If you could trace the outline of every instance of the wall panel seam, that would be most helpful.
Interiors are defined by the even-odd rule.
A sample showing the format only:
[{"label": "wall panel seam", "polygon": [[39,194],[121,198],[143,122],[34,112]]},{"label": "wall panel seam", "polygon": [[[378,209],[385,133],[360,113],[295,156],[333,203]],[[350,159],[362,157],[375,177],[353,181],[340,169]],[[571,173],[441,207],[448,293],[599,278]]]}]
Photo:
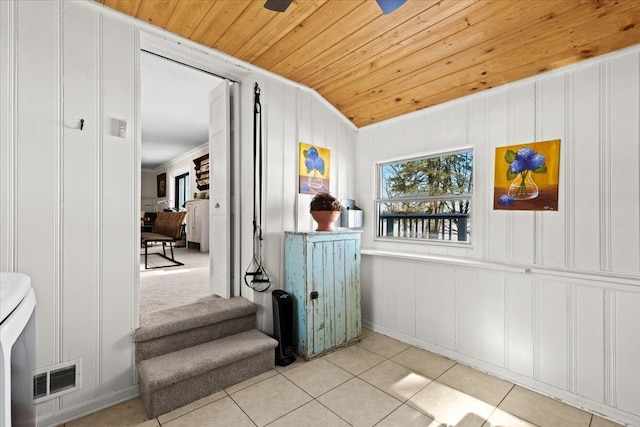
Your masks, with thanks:
[{"label": "wall panel seam", "polygon": [[[636,52],[636,58],[639,64],[638,65],[638,69],[640,69],[640,55],[639,56]],[[637,135],[640,135],[640,121],[638,121],[638,124]],[[640,200],[640,189],[639,187],[636,200]],[[638,253],[640,253],[640,239],[638,239]],[[640,163],[640,151],[638,154],[637,161],[639,165]],[[640,74],[639,72],[638,78],[639,82],[638,83],[639,88],[640,86]],[[640,181],[640,176],[637,176],[636,179],[639,183]],[[640,223],[638,228],[640,229]],[[640,221],[640,218],[637,219]],[[638,106],[639,108],[640,110],[640,106]]]},{"label": "wall panel seam", "polygon": [[613,407],[617,406],[617,368],[616,329],[616,292],[608,290],[604,292],[604,360],[605,389],[604,391],[605,403]]},{"label": "wall panel seam", "polygon": [[610,149],[611,135],[610,122],[611,84],[610,77],[611,75],[610,64],[609,62],[600,65],[600,123],[602,124],[600,128],[600,231],[600,271],[611,271],[611,235],[610,220],[611,216],[610,205]]},{"label": "wall panel seam", "polygon": [[503,318],[504,346],[504,365],[505,369],[511,371],[510,356],[510,345],[509,312],[508,314],[509,306],[509,291],[510,287],[506,285],[506,278],[504,274],[501,274],[501,280],[503,296],[502,307]]},{"label": "wall panel seam", "polygon": [[[544,97],[541,95],[544,87],[544,80],[535,82],[533,93],[533,102],[534,118],[533,116],[534,141],[538,141],[540,139],[540,135],[544,135],[544,131],[543,129],[544,121],[540,119],[543,115],[544,107]],[[536,265],[544,265],[543,240],[543,236],[544,232],[543,227],[543,217],[539,211],[533,210],[533,263]]]},{"label": "wall panel seam", "polygon": [[[505,214],[507,215],[506,246],[507,261],[514,261],[515,235],[514,231],[515,229],[515,212],[509,211]],[[514,141],[515,123],[515,104],[514,97],[515,99],[514,89],[510,89],[507,93],[507,139],[512,142]]]},{"label": "wall panel seam", "polygon": [[5,269],[9,272],[16,272],[17,266],[15,256],[17,252],[16,241],[16,231],[17,205],[16,201],[17,189],[17,137],[16,133],[17,125],[17,54],[17,4],[15,0],[10,0],[1,6],[6,12],[6,19],[2,20],[2,30],[6,38],[6,62],[1,58],[6,65],[7,80],[4,84],[6,98],[2,102],[7,104],[6,115],[6,129],[1,131],[5,134],[0,140],[5,139],[6,157],[2,159],[2,166],[6,168],[6,182],[3,183],[5,192],[1,193],[6,197],[2,201],[6,222],[1,226],[0,231],[6,233],[3,241],[6,246],[2,250],[5,259],[0,260],[0,269]]},{"label": "wall panel seam", "polygon": [[[282,153],[286,152],[284,147],[285,143],[286,127],[285,125],[286,121],[284,115],[281,115],[280,129]],[[284,107],[285,101],[284,102],[286,88],[283,84],[280,92],[279,107],[281,111],[287,111]],[[284,278],[284,272],[283,251],[280,251],[280,258],[281,262],[279,263],[281,267],[280,272],[280,277]],[[280,177],[280,188],[284,190],[286,188],[285,183],[285,173],[282,173]],[[280,219],[279,230],[284,231],[285,227],[285,216],[281,215]],[[285,199],[284,195],[280,197],[281,204],[280,209],[281,213],[285,211]],[[283,168],[286,170],[286,163]],[[283,158],[287,158],[284,155]]]},{"label": "wall panel seam", "polygon": [[[296,109],[295,132],[298,142],[302,141],[301,140],[300,130],[301,112],[300,103],[301,92],[300,88],[296,87],[295,90]],[[294,217],[293,215],[294,223],[294,231],[300,231],[299,222],[300,202],[300,198],[298,193],[294,199]]]},{"label": "wall panel seam", "polygon": [[570,284],[566,284],[567,294],[567,363],[567,390],[573,392],[577,392],[577,380],[578,376],[577,367],[577,350],[578,346],[577,339],[577,326],[578,322],[577,315],[577,294],[576,285]]},{"label": "wall panel seam", "polygon": [[[564,175],[565,185],[565,189],[564,194],[575,195],[575,158],[574,153],[575,117],[575,82],[574,73],[570,73],[565,76],[565,141],[561,141],[565,151],[564,161],[565,171]],[[564,224],[565,230],[565,266],[569,268],[575,267],[575,197],[564,197],[566,211]]]},{"label": "wall panel seam", "polygon": [[[484,181],[487,189],[491,189],[493,186],[492,161],[490,161],[496,157],[493,155],[492,144],[483,144],[485,151],[485,161],[484,168],[487,172]],[[491,253],[491,245],[489,237],[491,234],[491,213],[484,215],[483,245],[484,247],[482,258],[489,258]],[[489,141],[490,125],[486,124],[491,122],[488,120],[484,120],[482,128],[482,141]],[[481,170],[474,157],[474,167],[473,171],[474,175],[474,188],[479,179],[476,171]],[[485,112],[488,110],[488,102],[485,98],[482,104]],[[487,190],[488,194],[485,193],[486,200],[493,196],[492,190]],[[478,205],[478,199],[474,196],[474,212]],[[485,113],[488,117],[485,117],[488,119],[491,114]],[[474,114],[478,114],[476,109]]]},{"label": "wall panel seam", "polygon": [[56,127],[57,131],[54,136],[54,150],[55,154],[54,165],[54,186],[55,190],[54,201],[54,228],[53,233],[54,245],[54,268],[55,274],[54,281],[54,350],[56,363],[63,361],[64,357],[62,346],[63,334],[63,317],[64,309],[63,305],[64,261],[64,187],[63,177],[64,173],[64,58],[64,22],[61,2],[54,3],[55,10],[54,16],[54,51],[58,53],[55,55],[56,83],[54,90],[57,101],[55,106],[57,110],[55,116],[58,122]]},{"label": "wall panel seam", "polygon": [[95,53],[94,57],[96,77],[95,81],[96,101],[96,107],[94,120],[96,124],[95,129],[95,137],[97,144],[95,152],[96,174],[96,185],[94,202],[96,227],[96,275],[95,314],[94,325],[96,329],[95,340],[95,374],[96,394],[100,394],[102,387],[103,353],[104,325],[104,312],[103,308],[104,300],[104,249],[103,244],[104,229],[103,216],[104,194],[103,186],[104,180],[104,119],[104,98],[103,94],[104,86],[103,60],[104,56],[103,23],[102,14],[93,11],[96,20],[95,33]]},{"label": "wall panel seam", "polygon": [[460,268],[454,268],[454,279],[453,288],[454,298],[454,302],[453,333],[453,349],[459,351],[458,333],[459,321],[459,294],[458,290],[460,281],[459,276]]},{"label": "wall panel seam", "polygon": [[[139,126],[140,112],[140,95],[138,90],[141,86],[139,69],[140,49],[140,31],[136,28],[131,29],[131,43],[133,47],[131,54],[131,61],[133,74],[130,82],[131,102],[130,106],[132,114],[132,123],[130,133],[132,140],[131,148],[132,152],[132,162],[134,189],[131,193],[133,206],[136,206],[136,212],[141,211],[141,130]],[[131,300],[131,310],[132,316],[129,323],[132,325],[131,331],[135,330],[139,316],[139,303],[138,299],[140,284],[140,275],[139,268],[140,264],[139,247],[141,228],[136,226],[137,222],[134,218],[134,247],[132,247],[132,272],[133,294]],[[135,361],[135,355],[133,331],[132,331],[129,339],[130,357],[130,384],[135,384],[137,376],[137,367]]]},{"label": "wall panel seam", "polygon": [[539,337],[540,329],[540,317],[539,313],[540,307],[540,284],[538,280],[533,280],[531,283],[531,293],[532,297],[531,318],[532,348],[532,352],[533,378],[540,380],[540,335]]}]

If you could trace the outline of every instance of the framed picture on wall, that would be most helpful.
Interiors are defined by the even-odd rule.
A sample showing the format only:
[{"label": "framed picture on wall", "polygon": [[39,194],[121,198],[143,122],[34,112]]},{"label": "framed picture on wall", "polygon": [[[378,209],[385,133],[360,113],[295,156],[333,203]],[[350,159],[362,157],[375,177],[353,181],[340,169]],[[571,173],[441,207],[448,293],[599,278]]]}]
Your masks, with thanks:
[{"label": "framed picture on wall", "polygon": [[162,174],[157,175],[157,197],[166,197],[166,173],[162,173]]},{"label": "framed picture on wall", "polygon": [[316,194],[322,192],[329,192],[330,176],[330,149],[315,146],[301,142],[299,153],[299,193],[304,194]]},{"label": "framed picture on wall", "polygon": [[493,202],[494,210],[537,210],[558,211],[558,203],[559,171],[560,165],[560,139],[540,142],[534,142],[496,148],[495,163],[494,192]]}]

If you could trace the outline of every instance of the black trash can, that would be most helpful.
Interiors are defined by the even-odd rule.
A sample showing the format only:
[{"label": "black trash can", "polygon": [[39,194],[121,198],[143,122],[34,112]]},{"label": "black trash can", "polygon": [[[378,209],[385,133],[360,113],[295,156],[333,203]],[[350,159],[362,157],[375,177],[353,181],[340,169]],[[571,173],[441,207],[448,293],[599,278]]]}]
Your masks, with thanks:
[{"label": "black trash can", "polygon": [[281,366],[287,366],[295,361],[295,357],[293,354],[293,299],[291,295],[282,290],[273,290],[272,295],[274,337],[278,342],[275,355],[275,364]]}]

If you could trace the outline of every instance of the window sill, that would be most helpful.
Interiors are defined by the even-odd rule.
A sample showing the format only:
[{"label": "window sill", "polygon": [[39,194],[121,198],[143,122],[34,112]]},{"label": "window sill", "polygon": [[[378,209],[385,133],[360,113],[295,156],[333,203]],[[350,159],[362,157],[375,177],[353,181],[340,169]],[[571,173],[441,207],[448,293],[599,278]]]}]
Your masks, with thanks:
[{"label": "window sill", "polygon": [[465,258],[441,256],[437,255],[409,253],[405,252],[387,251],[380,250],[362,249],[360,254],[368,256],[399,259],[406,260],[423,261],[467,267],[480,268],[499,271],[517,273],[528,273],[532,270],[527,267],[515,266],[507,264],[492,262],[482,261]]}]

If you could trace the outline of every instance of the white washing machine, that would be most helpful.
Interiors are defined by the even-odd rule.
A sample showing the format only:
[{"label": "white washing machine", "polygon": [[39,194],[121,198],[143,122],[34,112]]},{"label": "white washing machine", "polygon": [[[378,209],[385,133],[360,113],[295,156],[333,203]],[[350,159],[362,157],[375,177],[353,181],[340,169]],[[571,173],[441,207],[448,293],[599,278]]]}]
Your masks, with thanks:
[{"label": "white washing machine", "polygon": [[36,426],[36,414],[33,396],[33,372],[35,368],[35,313],[36,301],[29,277],[23,274],[0,272],[0,427],[11,427]]}]

